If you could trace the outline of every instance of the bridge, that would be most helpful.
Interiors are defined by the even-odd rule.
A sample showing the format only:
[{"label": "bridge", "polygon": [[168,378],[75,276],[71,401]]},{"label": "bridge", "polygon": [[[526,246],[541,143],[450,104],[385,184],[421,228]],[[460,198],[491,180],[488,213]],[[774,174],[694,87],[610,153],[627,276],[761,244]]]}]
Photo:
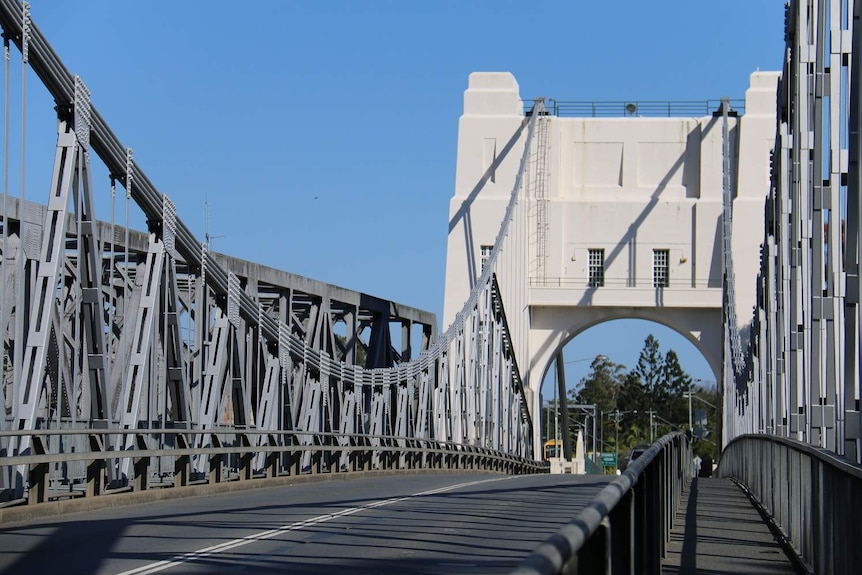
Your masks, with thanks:
[{"label": "bridge", "polygon": [[[859,139],[862,36],[859,4],[835,0],[791,1],[786,12],[787,59],[781,73],[754,72],[745,100],[680,105],[629,102],[601,105],[548,100],[522,101],[513,75],[500,73],[471,74],[461,119],[455,195],[451,203],[443,333],[429,312],[214,252],[209,237],[196,238],[167,194],[160,192],[94,106],[84,80],[71,74],[37,26],[26,2],[0,0],[5,56],[0,324],[4,415],[0,416],[0,565],[20,573],[67,567],[77,572],[141,573],[254,569],[301,572],[348,567],[377,572],[662,572],[692,560],[708,499],[747,493],[771,526],[760,545],[770,553],[776,538],[804,571],[849,574],[860,562],[860,296],[862,150]],[[723,394],[719,483],[693,481],[689,438],[678,432],[659,439],[619,477],[551,475],[540,456],[540,384],[568,340],[591,326],[620,316],[651,319],[678,331],[704,353]],[[27,189],[23,143],[20,171],[11,166],[10,110],[16,106],[26,141],[27,72],[36,76],[57,105],[57,142],[48,197]],[[111,212],[97,214],[92,182],[94,174],[111,178]],[[729,557],[745,542],[706,530]],[[10,79],[13,56],[23,69],[20,85]],[[730,505],[710,508],[732,525]],[[130,212],[147,228],[133,229]]]}]

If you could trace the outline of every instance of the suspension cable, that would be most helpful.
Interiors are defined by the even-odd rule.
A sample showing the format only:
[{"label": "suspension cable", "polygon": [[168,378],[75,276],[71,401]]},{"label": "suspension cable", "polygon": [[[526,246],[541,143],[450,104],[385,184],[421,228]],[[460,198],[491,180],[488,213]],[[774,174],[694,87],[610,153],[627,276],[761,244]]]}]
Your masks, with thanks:
[{"label": "suspension cable", "polygon": [[2,215],[3,222],[2,243],[2,254],[3,260],[0,264],[0,287],[3,293],[0,297],[0,338],[0,385],[5,385],[6,362],[5,357],[5,341],[7,332],[6,311],[6,286],[8,279],[8,230],[9,226],[8,211],[9,171],[9,115],[10,55],[9,38],[4,32],[3,37],[4,48],[3,52],[4,64],[4,124],[3,147],[3,192]]},{"label": "suspension cable", "polygon": [[[125,186],[126,190],[125,207],[124,242],[123,273],[121,276],[123,289],[122,292],[122,314],[123,328],[122,332],[125,333],[127,325],[127,303],[129,296],[129,250],[130,204],[132,193],[133,178],[132,165],[132,149],[126,148],[126,175]],[[120,366],[120,374],[127,368],[127,345],[123,345],[121,339],[122,362]]]},{"label": "suspension cable", "polygon": [[107,352],[112,365],[115,360],[116,343],[114,335],[114,324],[116,313],[117,300],[114,285],[114,278],[116,262],[116,242],[115,219],[116,187],[116,179],[112,174],[110,177],[110,194],[111,202],[110,239],[111,253],[108,278],[109,283],[108,288],[109,292],[108,313],[108,347]]},{"label": "suspension cable", "polygon": [[19,214],[19,246],[16,261],[16,311],[15,334],[16,342],[13,362],[16,381],[18,385],[13,386],[14,399],[13,418],[18,418],[17,409],[19,402],[18,389],[21,384],[26,384],[22,381],[24,369],[23,361],[26,342],[24,310],[26,309],[25,292],[25,241],[27,228],[25,215],[26,207],[25,171],[26,157],[26,75],[29,58],[29,47],[31,26],[30,17],[30,3],[25,1],[22,6],[22,27],[21,50],[22,57],[21,78],[21,146]]}]

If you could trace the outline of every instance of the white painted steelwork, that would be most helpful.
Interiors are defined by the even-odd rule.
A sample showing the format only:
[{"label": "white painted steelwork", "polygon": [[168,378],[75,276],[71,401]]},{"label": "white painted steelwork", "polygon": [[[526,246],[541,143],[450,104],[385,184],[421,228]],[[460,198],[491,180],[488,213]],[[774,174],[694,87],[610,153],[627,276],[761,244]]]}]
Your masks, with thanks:
[{"label": "white painted steelwork", "polygon": [[[526,232],[521,186],[514,186],[509,211],[488,254],[487,268],[464,303],[458,320],[438,339],[434,314],[213,253],[194,237],[167,196],[158,192],[89,101],[89,92],[80,80],[72,77],[17,0],[0,0],[0,21],[11,43],[24,46],[26,62],[56,101],[60,125],[52,191],[47,208],[4,194],[2,279],[17,288],[14,300],[3,294],[0,331],[5,353],[15,360],[11,379],[5,365],[2,398],[13,414],[1,417],[3,430],[89,428],[116,429],[119,433],[90,437],[90,450],[114,449],[118,455],[106,471],[107,485],[91,474],[86,488],[94,493],[127,485],[131,478],[146,483],[134,454],[154,442],[158,448],[178,448],[176,462],[161,456],[151,468],[155,477],[177,475],[217,481],[224,467],[240,468],[247,474],[272,465],[264,454],[291,449],[278,443],[288,436],[305,448],[301,467],[349,470],[359,466],[353,437],[366,435],[372,448],[371,466],[393,467],[380,459],[396,451],[381,441],[395,441],[400,465],[407,465],[411,442],[421,439],[532,459],[532,427],[518,368],[516,346],[503,309],[523,305],[523,288],[511,297],[496,282],[507,255],[503,245],[519,245]],[[91,151],[108,169],[114,198],[116,182],[126,188],[126,220],[121,239],[114,224],[96,221],[89,182]],[[50,436],[49,445],[34,444],[26,433],[0,437],[2,455],[85,451],[85,435]],[[27,493],[28,469],[6,467],[0,479],[0,499]],[[231,442],[262,449],[246,462],[215,461],[207,455]],[[81,460],[51,468],[55,480],[82,485],[87,475]],[[135,202],[150,226],[147,235],[129,230],[129,210]],[[189,430],[175,433],[130,434],[119,431],[148,428]],[[322,438],[338,449],[315,449]],[[204,450],[190,460],[184,448]],[[537,122],[524,122],[524,129],[534,133]]]}]

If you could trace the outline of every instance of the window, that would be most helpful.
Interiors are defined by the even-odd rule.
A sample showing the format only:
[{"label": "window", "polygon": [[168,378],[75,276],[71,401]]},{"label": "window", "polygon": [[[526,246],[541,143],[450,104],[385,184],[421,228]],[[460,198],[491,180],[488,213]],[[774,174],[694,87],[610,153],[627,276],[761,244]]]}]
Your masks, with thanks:
[{"label": "window", "polygon": [[669,287],[669,268],[668,264],[669,260],[669,250],[663,249],[653,249],[653,286],[657,288]]},{"label": "window", "polygon": [[604,286],[604,249],[589,249],[588,256],[589,275],[588,282],[588,287],[600,287]]},{"label": "window", "polygon": [[480,245],[481,265],[481,269],[480,273],[484,272],[486,264],[490,257],[493,247],[492,245]]}]

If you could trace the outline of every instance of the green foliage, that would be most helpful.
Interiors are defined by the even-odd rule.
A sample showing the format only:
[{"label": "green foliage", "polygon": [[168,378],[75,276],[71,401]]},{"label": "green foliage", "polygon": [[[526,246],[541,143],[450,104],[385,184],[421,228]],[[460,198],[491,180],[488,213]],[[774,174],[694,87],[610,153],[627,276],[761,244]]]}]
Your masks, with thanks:
[{"label": "green foliage", "polygon": [[598,355],[591,364],[591,372],[581,380],[578,392],[573,389],[568,391],[571,399],[580,404],[596,405],[599,411],[609,411],[615,409],[618,395],[625,372],[625,366],[613,362],[603,355]]},{"label": "green foliage", "polygon": [[[635,445],[650,442],[650,410],[653,410],[653,439],[657,438],[669,432],[688,429],[688,400],[686,394],[692,387],[692,379],[682,368],[677,354],[673,349],[661,354],[659,341],[651,333],[645,340],[636,367],[622,378],[617,399],[617,405],[621,412],[628,412],[620,421],[620,451],[625,453]],[[717,430],[716,413],[714,409],[707,409],[709,418],[707,429]],[[713,436],[709,441],[702,441],[701,449],[715,456],[715,444],[710,442],[717,439]],[[718,396],[706,400],[718,406]],[[706,390],[698,389],[695,394],[707,394]]]},{"label": "green foliage", "polygon": [[644,412],[649,408],[646,388],[639,375],[633,371],[626,374],[623,379],[618,400],[618,406],[621,411]]},{"label": "green foliage", "polygon": [[684,394],[688,391],[691,385],[691,377],[683,371],[675,350],[669,350],[665,356],[663,367],[663,377],[656,395],[655,408],[664,418],[676,424],[687,423],[688,402]]},{"label": "green foliage", "polygon": [[[645,340],[636,367],[630,371],[623,365],[614,362],[604,355],[597,356],[591,363],[591,370],[575,389],[569,389],[568,396],[571,403],[596,405],[599,419],[597,434],[600,451],[618,452],[622,461],[635,445],[650,443],[650,410],[653,412],[653,435],[655,440],[671,431],[688,431],[689,401],[686,394],[693,389],[695,399],[692,410],[705,409],[707,416],[706,428],[711,432],[707,437],[694,442],[693,449],[704,461],[712,461],[716,456],[718,414],[715,407],[709,407],[697,398],[717,407],[720,401],[717,391],[693,385],[692,378],[682,369],[677,352],[670,350],[663,354],[658,340],[651,333]],[[543,408],[543,435],[554,437],[553,421],[558,410],[552,401]],[[579,426],[591,430],[591,423],[586,420],[584,412],[570,409],[571,416],[569,434],[573,441]]]},{"label": "green foliage", "polygon": [[[335,358],[340,361],[345,361],[348,344],[347,338],[343,335],[335,334],[335,343],[336,345]],[[354,365],[364,366],[366,361],[367,350],[364,344],[357,338]]]},{"label": "green foliage", "polygon": [[662,357],[659,350],[659,341],[650,333],[645,341],[644,346],[640,354],[637,366],[634,370],[634,373],[639,376],[648,395],[652,398],[657,386],[662,379],[664,366]]}]

